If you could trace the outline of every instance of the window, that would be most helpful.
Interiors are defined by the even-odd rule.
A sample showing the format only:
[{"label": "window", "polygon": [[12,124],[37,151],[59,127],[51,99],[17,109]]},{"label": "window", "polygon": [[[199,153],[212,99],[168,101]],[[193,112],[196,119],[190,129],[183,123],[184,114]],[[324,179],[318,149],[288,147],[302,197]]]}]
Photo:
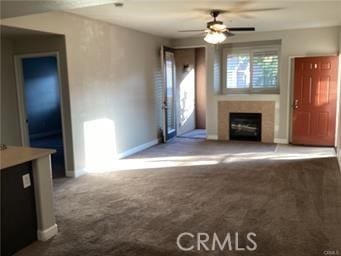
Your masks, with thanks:
[{"label": "window", "polygon": [[227,84],[228,88],[249,88],[250,84],[250,57],[248,53],[242,53],[240,54],[231,54],[227,56]]},{"label": "window", "polygon": [[224,58],[225,60],[224,65],[225,69],[224,73],[224,86],[223,91],[226,93],[277,93],[279,89],[278,77],[279,63],[279,48],[270,47],[268,48],[245,48],[232,51],[224,50]]}]

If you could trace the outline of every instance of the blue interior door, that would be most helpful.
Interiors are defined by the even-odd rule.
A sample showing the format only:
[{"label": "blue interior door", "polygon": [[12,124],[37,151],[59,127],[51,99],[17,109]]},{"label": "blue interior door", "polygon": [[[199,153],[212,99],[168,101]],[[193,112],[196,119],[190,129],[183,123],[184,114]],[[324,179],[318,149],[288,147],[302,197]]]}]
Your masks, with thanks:
[{"label": "blue interior door", "polygon": [[44,57],[22,58],[22,64],[24,87],[24,98],[29,137],[30,146],[40,148],[51,148],[56,150],[57,152],[52,155],[52,169],[53,177],[60,177],[65,176],[64,151],[63,144],[62,124],[61,115],[60,101],[59,82],[57,58],[53,56]]},{"label": "blue interior door", "polygon": [[164,117],[164,140],[165,142],[176,136],[176,112],[175,95],[176,97],[175,90],[176,86],[175,77],[175,69],[174,52],[171,48],[163,47],[164,65],[164,82],[165,80],[164,89],[163,115]]}]

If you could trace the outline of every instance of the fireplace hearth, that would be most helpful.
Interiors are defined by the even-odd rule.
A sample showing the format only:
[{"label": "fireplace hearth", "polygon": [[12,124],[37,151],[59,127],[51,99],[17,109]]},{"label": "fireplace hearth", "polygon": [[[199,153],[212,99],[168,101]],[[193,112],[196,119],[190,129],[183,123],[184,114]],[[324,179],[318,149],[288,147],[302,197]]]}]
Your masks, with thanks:
[{"label": "fireplace hearth", "polygon": [[261,137],[262,131],[261,133],[262,114],[260,113],[230,113],[230,118],[229,116],[230,124],[229,128],[230,134],[230,140],[234,140],[255,141],[261,141]]}]

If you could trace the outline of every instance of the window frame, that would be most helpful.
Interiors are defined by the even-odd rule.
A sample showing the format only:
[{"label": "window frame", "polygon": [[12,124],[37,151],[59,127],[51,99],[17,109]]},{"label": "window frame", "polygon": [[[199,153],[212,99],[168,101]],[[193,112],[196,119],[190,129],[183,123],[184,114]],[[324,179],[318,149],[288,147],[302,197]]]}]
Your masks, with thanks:
[{"label": "window frame", "polygon": [[[280,45],[269,45],[267,46],[261,46],[230,48],[224,48],[222,56],[223,60],[222,61],[222,93],[225,94],[280,94],[280,49],[281,51]],[[253,65],[254,53],[259,52],[266,52],[271,51],[277,52],[278,56],[277,78],[277,82],[276,87],[272,88],[254,88],[252,84],[253,74]],[[248,88],[227,88],[227,56],[231,54],[241,54],[247,52],[250,57],[250,83]]]}]

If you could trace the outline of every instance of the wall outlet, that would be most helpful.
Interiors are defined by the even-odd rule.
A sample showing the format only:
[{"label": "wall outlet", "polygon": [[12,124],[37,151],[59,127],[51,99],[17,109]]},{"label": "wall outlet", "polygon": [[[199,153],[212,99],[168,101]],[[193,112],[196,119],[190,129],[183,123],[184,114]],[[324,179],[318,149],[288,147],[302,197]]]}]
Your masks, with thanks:
[{"label": "wall outlet", "polygon": [[31,186],[30,174],[28,173],[22,176],[23,184],[23,188],[27,188]]}]

